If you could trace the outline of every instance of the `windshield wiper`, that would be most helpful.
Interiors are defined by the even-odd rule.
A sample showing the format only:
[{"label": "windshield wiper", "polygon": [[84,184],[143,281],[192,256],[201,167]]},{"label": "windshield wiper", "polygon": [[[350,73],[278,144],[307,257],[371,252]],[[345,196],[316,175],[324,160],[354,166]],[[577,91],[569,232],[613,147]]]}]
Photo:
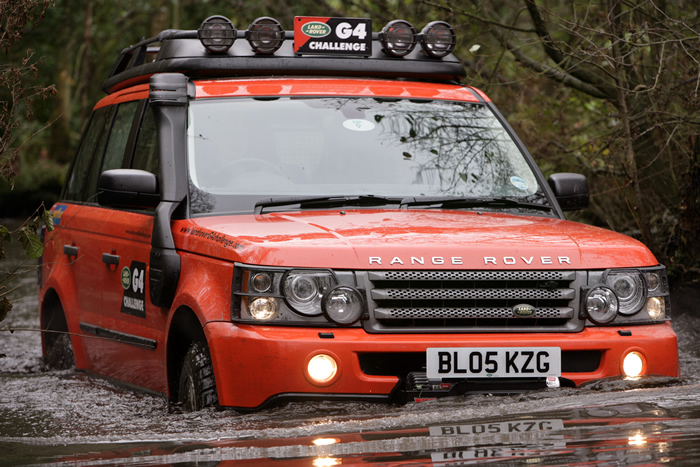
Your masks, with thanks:
[{"label": "windshield wiper", "polygon": [[393,198],[371,195],[354,195],[350,196],[326,196],[322,197],[306,196],[295,196],[263,199],[255,202],[254,214],[261,214],[265,208],[273,207],[299,205],[300,209],[327,208],[353,206],[382,206],[390,204],[399,204],[403,202],[401,198]]},{"label": "windshield wiper", "polygon": [[478,208],[482,207],[491,208],[517,208],[544,211],[553,211],[551,206],[539,204],[518,201],[510,198],[477,198],[455,197],[438,197],[424,196],[422,197],[409,197],[402,200],[400,204],[400,208],[416,206],[432,206],[436,205],[441,208]]}]

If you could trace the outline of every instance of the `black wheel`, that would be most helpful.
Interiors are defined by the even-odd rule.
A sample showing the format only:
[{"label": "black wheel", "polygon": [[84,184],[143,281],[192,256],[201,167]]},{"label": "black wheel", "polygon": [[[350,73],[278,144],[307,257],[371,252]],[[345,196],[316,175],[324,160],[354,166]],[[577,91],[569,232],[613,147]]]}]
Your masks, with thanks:
[{"label": "black wheel", "polygon": [[50,369],[63,370],[70,369],[75,367],[75,362],[74,355],[66,319],[62,308],[57,296],[48,293],[45,300],[45,307],[41,321],[41,327],[43,332],[44,348],[45,352],[44,357],[45,366]]},{"label": "black wheel", "polygon": [[212,363],[208,348],[204,342],[194,342],[190,347],[184,359],[180,375],[178,395],[178,402],[184,411],[197,411],[204,408],[218,405],[218,398]]},{"label": "black wheel", "polygon": [[48,331],[46,338],[46,364],[49,368],[59,370],[65,370],[75,367],[74,356],[70,336],[65,332],[54,332]]}]

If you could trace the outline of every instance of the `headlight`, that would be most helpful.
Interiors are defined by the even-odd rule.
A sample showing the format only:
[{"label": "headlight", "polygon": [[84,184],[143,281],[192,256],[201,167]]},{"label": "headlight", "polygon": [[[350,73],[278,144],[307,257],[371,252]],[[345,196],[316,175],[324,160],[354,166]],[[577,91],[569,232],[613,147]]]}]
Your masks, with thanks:
[{"label": "headlight", "polygon": [[234,322],[252,324],[325,327],[344,326],[360,327],[359,321],[366,309],[365,290],[358,289],[354,271],[319,269],[299,269],[269,266],[258,266],[235,263],[233,273],[231,303],[231,318]]},{"label": "headlight", "polygon": [[585,297],[584,302],[588,318],[595,324],[606,324],[612,322],[616,317],[619,307],[619,303],[615,293],[609,288],[604,286],[600,286],[589,290]]},{"label": "headlight", "polygon": [[610,271],[606,279],[606,283],[615,293],[619,302],[619,313],[626,315],[630,315],[635,313],[640,310],[646,297],[646,289],[644,279],[640,271],[629,271],[622,270],[618,271]]},{"label": "headlight", "polygon": [[258,297],[249,301],[248,308],[250,315],[257,320],[264,321],[274,320],[278,315],[278,306],[276,298],[264,297]]},{"label": "headlight", "polygon": [[[583,293],[582,309],[587,315],[592,323],[599,325],[614,323],[620,325],[667,321],[670,317],[670,293],[664,265],[640,268],[628,269],[611,269],[603,271],[590,271],[589,276],[589,293]],[[617,304],[617,311],[612,313],[613,301]]]},{"label": "headlight", "polygon": [[339,286],[332,289],[324,295],[322,302],[323,311],[326,317],[331,321],[341,325],[350,325],[358,321],[362,315],[364,308],[363,299],[359,292],[354,288],[345,286]]},{"label": "headlight", "polygon": [[665,318],[666,301],[664,297],[652,297],[647,300],[646,305],[646,309],[647,313],[652,320],[661,320]]},{"label": "headlight", "polygon": [[293,310],[305,316],[317,316],[322,313],[321,304],[321,299],[324,291],[338,284],[330,271],[292,270],[286,276],[283,282],[283,291],[286,301]]}]

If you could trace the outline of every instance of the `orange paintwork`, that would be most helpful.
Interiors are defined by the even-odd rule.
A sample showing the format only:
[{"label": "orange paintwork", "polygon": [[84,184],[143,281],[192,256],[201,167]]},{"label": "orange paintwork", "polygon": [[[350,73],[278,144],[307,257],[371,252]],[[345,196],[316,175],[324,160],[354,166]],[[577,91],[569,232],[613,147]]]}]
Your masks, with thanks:
[{"label": "orange paintwork", "polygon": [[[461,268],[466,269],[602,269],[608,267],[636,267],[657,265],[657,261],[645,246],[633,239],[607,230],[558,219],[463,211],[419,210],[348,210],[342,215],[339,210],[236,216],[215,216],[175,222],[173,231],[177,246],[186,251],[252,264],[349,269],[404,269],[412,267],[411,258],[423,257],[425,262],[421,269]],[[227,245],[220,237],[229,238]],[[625,255],[615,254],[624,249]]]},{"label": "orange paintwork", "polygon": [[283,78],[261,79],[237,79],[205,80],[197,81],[196,98],[225,97],[276,96],[302,95],[307,96],[342,96],[365,97],[395,97],[423,99],[453,100],[471,102],[479,102],[478,95],[485,101],[489,101],[484,94],[474,88],[455,85],[428,83],[362,79]]},{"label": "orange paintwork", "polygon": [[[679,376],[678,361],[669,357],[677,352],[676,336],[669,324],[632,327],[632,336],[620,336],[617,330],[631,328],[587,328],[576,334],[539,333],[535,334],[425,334],[415,335],[387,334],[379,335],[366,333],[361,329],[316,328],[312,329],[265,326],[234,326],[229,323],[215,322],[204,327],[212,352],[220,400],[223,405],[250,407],[258,406],[274,395],[282,393],[360,394],[388,395],[398,383],[398,378],[391,376],[372,376],[361,373],[357,354],[369,352],[424,352],[430,347],[486,346],[491,347],[523,347],[552,346],[567,350],[598,350],[604,352],[598,371],[591,373],[563,373],[562,377],[567,378],[578,384],[591,380],[620,374],[621,358],[630,350],[639,350],[648,360],[647,374]],[[325,350],[333,353],[340,358],[341,376],[330,386],[320,387],[309,383],[304,376],[303,364],[308,355]],[[319,337],[319,332],[333,332],[333,339]]]},{"label": "orange paintwork", "polygon": [[[620,375],[621,357],[632,349],[645,355],[648,374],[679,376],[676,337],[668,323],[619,327],[588,327],[579,333],[369,334],[360,328],[317,328],[235,325],[230,318],[234,262],[256,265],[354,270],[449,269],[476,270],[597,270],[658,265],[658,261],[645,246],[631,238],[599,228],[553,218],[458,210],[420,209],[389,210],[355,209],[201,217],[171,222],[174,243],[181,257],[181,275],[171,309],[158,308],[149,301],[149,281],[145,282],[145,318],[120,312],[124,290],[120,273],[132,260],[148,265],[154,215],[85,205],[61,203],[56,231],[47,234],[42,270],[44,280],[40,295],[43,304],[47,291],[55,291],[61,301],[72,337],[77,368],[161,393],[168,393],[168,333],[176,309],[192,309],[203,328],[211,352],[220,404],[241,407],[256,407],[278,394],[291,393],[389,395],[399,380],[393,376],[370,376],[362,373],[357,355],[364,352],[424,352],[428,347],[553,346],[566,350],[600,350],[603,358],[596,372],[562,375],[578,384],[593,379]],[[469,102],[489,101],[478,89],[456,85],[370,79],[304,78],[196,80],[196,98],[254,96],[367,96],[457,100]],[[340,376],[328,386],[315,386],[304,375],[304,362],[323,349],[339,358]],[[122,332],[154,343],[151,349],[89,335],[80,324]],[[148,85],[137,85],[103,98],[95,108],[148,97]],[[116,267],[103,262],[103,254],[124,257]],[[78,247],[77,258],[64,254],[64,246]],[[333,332],[333,338],[320,338],[319,332]],[[632,336],[621,336],[618,330],[631,330]]]}]

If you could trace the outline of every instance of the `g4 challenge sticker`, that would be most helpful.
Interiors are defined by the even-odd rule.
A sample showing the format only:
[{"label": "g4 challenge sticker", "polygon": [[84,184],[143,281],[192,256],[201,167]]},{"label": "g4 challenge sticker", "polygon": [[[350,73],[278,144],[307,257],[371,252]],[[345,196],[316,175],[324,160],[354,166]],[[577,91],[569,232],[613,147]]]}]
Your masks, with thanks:
[{"label": "g4 challenge sticker", "polygon": [[121,312],[143,318],[146,318],[145,303],[145,295],[146,271],[147,265],[141,262],[133,261],[130,267],[124,267],[121,272],[121,283],[124,291],[121,308]]}]

